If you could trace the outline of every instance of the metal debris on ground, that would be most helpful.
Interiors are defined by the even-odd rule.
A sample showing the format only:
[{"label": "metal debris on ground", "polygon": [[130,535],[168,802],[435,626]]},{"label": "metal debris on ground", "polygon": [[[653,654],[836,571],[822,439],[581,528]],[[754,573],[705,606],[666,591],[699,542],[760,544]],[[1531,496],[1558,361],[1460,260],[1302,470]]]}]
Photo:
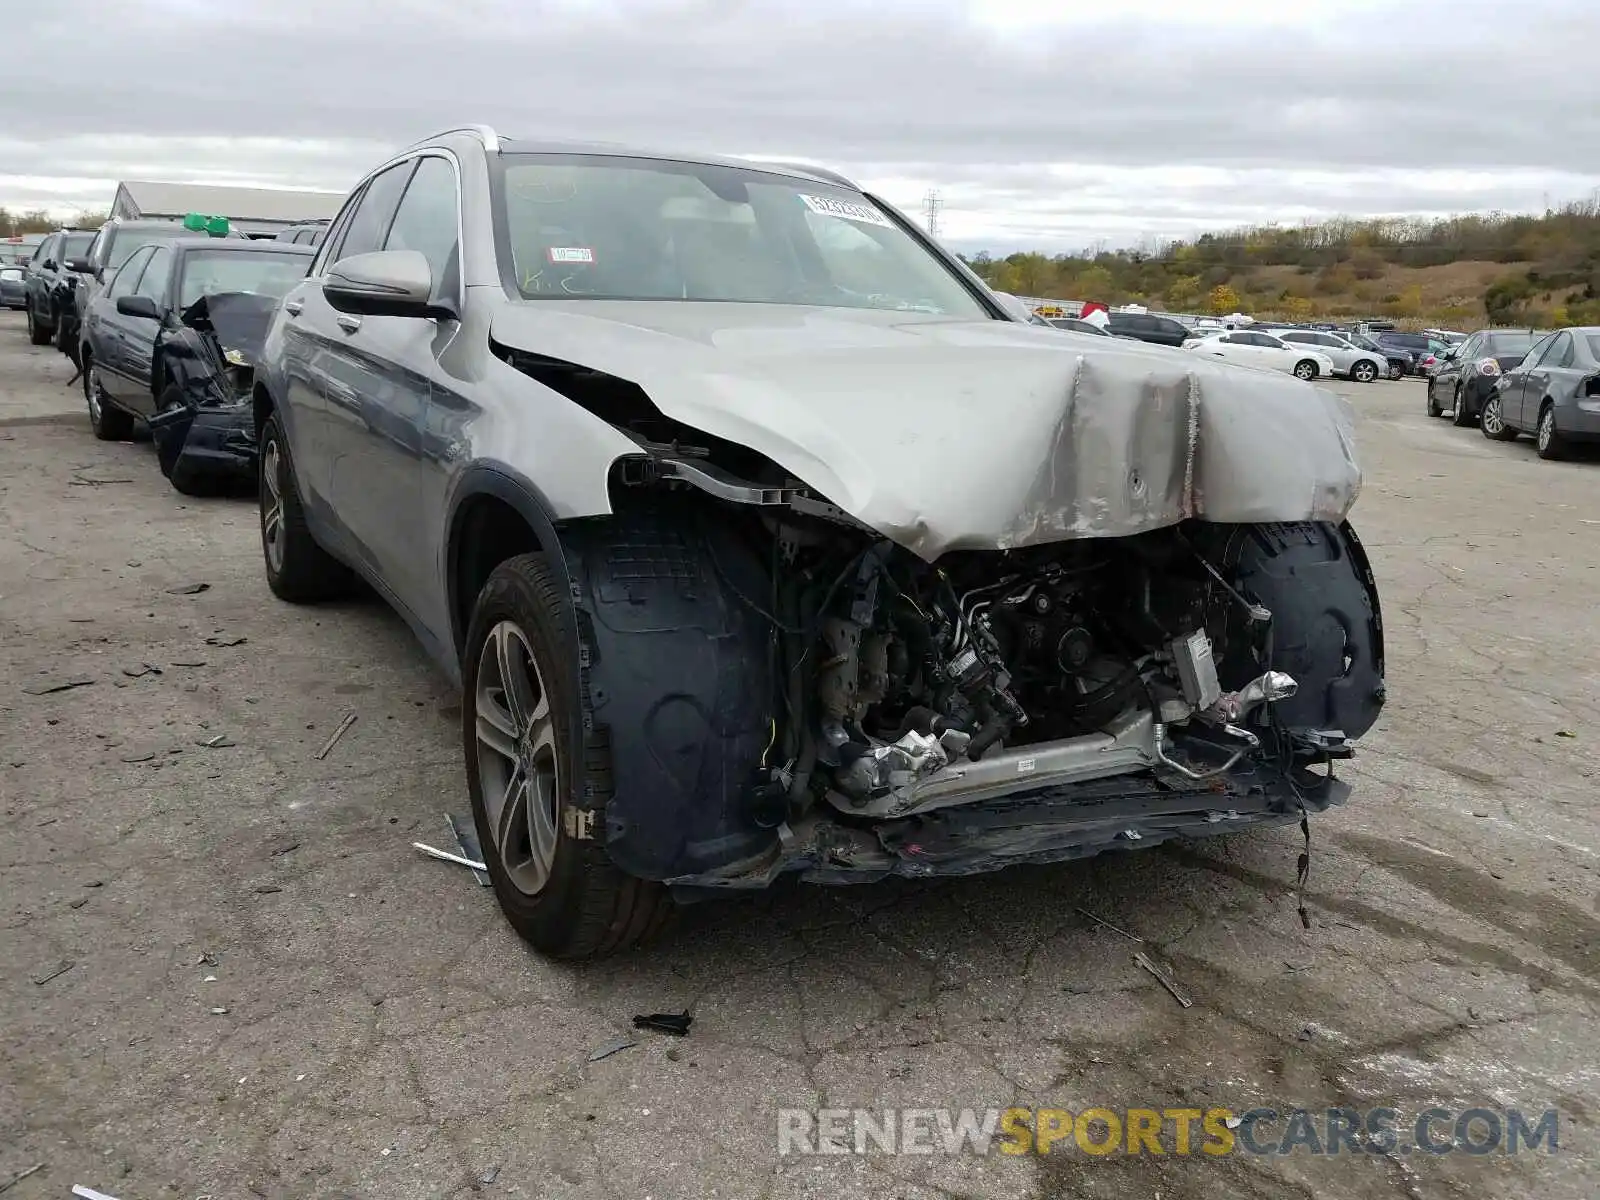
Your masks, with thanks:
[{"label": "metal debris on ground", "polygon": [[[447,814],[446,818],[447,824],[455,841],[458,853],[468,860],[482,862],[484,858],[474,827],[470,821],[459,820],[452,814]],[[481,886],[489,887],[491,882],[486,870],[473,868],[474,874]]]},{"label": "metal debris on ground", "polygon": [[43,1169],[46,1164],[38,1163],[19,1172],[6,1181],[0,1183],[0,1194],[6,1191],[21,1181]]},{"label": "metal debris on ground", "polygon": [[1134,962],[1155,977],[1170,994],[1177,1000],[1181,1007],[1186,1009],[1192,1006],[1192,1000],[1185,994],[1165,971],[1160,968],[1141,951],[1133,955]]},{"label": "metal debris on ground", "polygon": [[1566,730],[1557,730],[1555,736],[1562,738],[1573,739],[1577,736],[1574,732]]},{"label": "metal debris on ground", "polygon": [[1140,937],[1124,930],[1099,917],[1083,908],[1077,907],[1075,911],[1102,926],[1136,943],[1143,944],[1144,940]]},{"label": "metal debris on ground", "polygon": [[149,663],[142,663],[135,666],[121,668],[121,673],[130,678],[139,678],[150,675],[158,676],[164,674],[161,668]]},{"label": "metal debris on ground", "polygon": [[34,985],[43,985],[71,970],[75,964],[71,961],[63,961],[56,968],[42,976],[32,978]]},{"label": "metal debris on ground", "polygon": [[318,760],[325,759],[337,743],[357,719],[357,714],[353,711],[346,714],[339,724],[321,748],[315,753],[314,758]]},{"label": "metal debris on ground", "polygon": [[75,1184],[72,1188],[72,1195],[87,1200],[119,1200],[117,1198],[82,1185]]},{"label": "metal debris on ground", "polygon": [[168,594],[179,595],[193,595],[202,593],[209,590],[211,586],[208,582],[197,582],[166,589]]},{"label": "metal debris on ground", "polygon": [[125,763],[138,763],[152,761],[155,757],[155,752],[146,752],[146,753],[127,755],[121,757],[121,761]]},{"label": "metal debris on ground", "polygon": [[431,857],[444,861],[467,867],[475,872],[486,871],[486,864],[481,861],[477,861],[433,847],[421,842],[412,842],[414,848]]},{"label": "metal debris on ground", "polygon": [[492,1184],[498,1176],[502,1168],[502,1165],[496,1165],[480,1175],[479,1182],[485,1185]]},{"label": "metal debris on ground", "polygon": [[244,644],[248,641],[248,637],[224,634],[220,632],[206,638],[206,644],[225,648],[238,646]]},{"label": "metal debris on ground", "polygon": [[259,885],[254,889],[256,893],[262,895],[279,893],[283,890],[280,886],[267,884],[265,885]]},{"label": "metal debris on ground", "polygon": [[90,677],[76,677],[68,679],[62,679],[30,685],[22,689],[25,694],[40,696],[52,694],[91,685],[96,681]]},{"label": "metal debris on ground", "polygon": [[197,741],[197,745],[206,748],[224,748],[236,746],[238,744],[225,734],[217,734],[208,738]]},{"label": "metal debris on ground", "polygon": [[74,475],[67,483],[73,486],[99,486],[115,484],[130,484],[135,481],[131,478],[109,478],[101,479],[91,478],[80,475]]},{"label": "metal debris on ground", "polygon": [[653,1030],[675,1036],[687,1036],[693,1018],[687,1010],[681,1013],[657,1013],[645,1015],[634,1015],[633,1024],[636,1028]]},{"label": "metal debris on ground", "polygon": [[595,1062],[600,1061],[624,1050],[636,1046],[637,1042],[624,1038],[600,1047],[590,1053],[588,1057],[588,1062]]}]

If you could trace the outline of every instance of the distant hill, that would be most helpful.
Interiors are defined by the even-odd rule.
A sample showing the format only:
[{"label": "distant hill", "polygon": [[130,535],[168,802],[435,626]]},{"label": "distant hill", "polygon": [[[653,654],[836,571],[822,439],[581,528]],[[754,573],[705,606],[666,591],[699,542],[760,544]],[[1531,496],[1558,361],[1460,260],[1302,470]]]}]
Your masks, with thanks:
[{"label": "distant hill", "polygon": [[981,253],[967,260],[994,288],[1026,295],[1140,304],[1178,311],[1241,312],[1286,319],[1385,317],[1404,323],[1473,327],[1484,323],[1555,325],[1600,322],[1600,203],[1591,200],[1537,216],[1494,213],[1429,221],[1400,219],[1336,220],[1290,228],[1270,226],[1204,235],[1192,242],[1175,241],[1153,253],[1125,250],[1076,255],[1012,254],[998,260]]}]

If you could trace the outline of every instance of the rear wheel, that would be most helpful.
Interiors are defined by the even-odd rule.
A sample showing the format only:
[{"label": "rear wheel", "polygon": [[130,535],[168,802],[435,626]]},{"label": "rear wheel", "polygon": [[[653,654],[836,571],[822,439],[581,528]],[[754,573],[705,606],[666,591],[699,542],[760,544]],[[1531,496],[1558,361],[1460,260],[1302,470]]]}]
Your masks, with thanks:
[{"label": "rear wheel", "polygon": [[1469,408],[1465,395],[1465,389],[1461,384],[1457,384],[1454,393],[1452,416],[1452,423],[1457,427],[1470,427],[1474,422],[1474,417]]},{"label": "rear wheel", "polygon": [[1297,363],[1293,369],[1293,375],[1303,380],[1310,380],[1316,378],[1318,374],[1317,364],[1313,360],[1305,359]]},{"label": "rear wheel", "polygon": [[1431,380],[1426,389],[1426,413],[1429,418],[1441,418],[1443,413],[1436,398]]},{"label": "rear wheel", "polygon": [[472,807],[486,866],[503,913],[517,933],[545,955],[565,959],[597,958],[630,946],[659,927],[670,912],[670,898],[661,884],[626,875],[611,862],[603,843],[605,806],[612,793],[610,745],[603,729],[585,733],[576,717],[579,701],[569,603],[542,554],[527,554],[505,561],[492,572],[476,600],[463,656],[463,742]]},{"label": "rear wheel", "polygon": [[307,526],[286,439],[276,413],[269,416],[261,432],[259,462],[259,505],[261,533],[267,581],[274,594],[288,602],[303,603],[345,595],[355,586],[352,572],[317,543]]},{"label": "rear wheel", "polygon": [[1496,392],[1491,394],[1485,399],[1479,419],[1479,427],[1485,438],[1495,441],[1511,441],[1517,439],[1518,431],[1505,421],[1501,395]]},{"label": "rear wheel", "polygon": [[1557,426],[1553,401],[1546,400],[1540,414],[1536,432],[1536,446],[1539,457],[1548,460],[1561,460],[1568,456],[1570,449],[1569,443],[1561,434]]},{"label": "rear wheel", "polygon": [[98,369],[91,361],[84,377],[84,388],[92,431],[98,440],[107,441],[127,440],[133,435],[134,419],[132,415],[116,407],[107,399]]},{"label": "rear wheel", "polygon": [[26,312],[27,329],[30,345],[48,345],[51,338],[51,329],[39,322],[35,315],[31,302],[27,307]]}]

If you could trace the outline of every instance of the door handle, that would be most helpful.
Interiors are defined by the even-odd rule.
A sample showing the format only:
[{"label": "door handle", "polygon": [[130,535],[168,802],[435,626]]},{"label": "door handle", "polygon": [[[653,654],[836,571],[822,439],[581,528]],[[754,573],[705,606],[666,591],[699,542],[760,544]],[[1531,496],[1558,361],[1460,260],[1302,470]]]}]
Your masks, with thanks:
[{"label": "door handle", "polygon": [[347,315],[339,315],[336,319],[338,326],[347,333],[354,333],[360,328],[362,323],[359,317]]},{"label": "door handle", "polygon": [[303,310],[303,301],[297,300],[290,300],[285,302],[284,307],[286,312],[291,316],[299,316]]}]

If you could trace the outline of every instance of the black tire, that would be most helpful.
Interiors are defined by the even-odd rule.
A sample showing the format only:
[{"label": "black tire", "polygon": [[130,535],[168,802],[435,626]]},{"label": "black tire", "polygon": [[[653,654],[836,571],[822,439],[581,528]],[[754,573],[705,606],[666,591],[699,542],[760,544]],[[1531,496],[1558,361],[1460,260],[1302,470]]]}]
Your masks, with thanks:
[{"label": "black tire", "polygon": [[1375,381],[1379,373],[1379,369],[1375,363],[1370,360],[1362,359],[1353,365],[1350,372],[1352,381],[1364,384],[1369,384]]},{"label": "black tire", "polygon": [[[673,911],[669,893],[661,884],[627,875],[615,866],[604,847],[605,806],[613,790],[609,738],[603,728],[575,735],[584,725],[575,718],[580,701],[569,602],[542,554],[526,554],[502,562],[489,576],[475,603],[463,653],[463,746],[473,814],[487,869],[503,914],[517,933],[541,953],[556,959],[577,960],[605,957],[654,935]],[[552,714],[554,733],[556,843],[545,882],[531,894],[518,886],[504,860],[486,807],[478,738],[479,677],[485,645],[493,631],[508,621],[522,634]]]},{"label": "black tire", "polygon": [[[258,494],[264,565],[269,587],[278,598],[293,603],[308,603],[348,595],[356,585],[352,572],[316,542],[306,523],[287,441],[276,414],[272,413],[260,432],[258,463]],[[281,540],[281,553],[275,554],[269,540],[268,525],[269,509],[278,505],[277,535]],[[268,481],[268,473],[276,466],[278,479]]]},{"label": "black tire", "polygon": [[132,415],[117,407],[107,399],[91,360],[84,374],[84,389],[92,432],[99,441],[127,441],[133,436],[135,420]]},{"label": "black tire", "polygon": [[1478,421],[1478,415],[1469,411],[1464,395],[1464,389],[1459,383],[1455,389],[1452,413],[1452,424],[1458,427],[1465,428],[1470,427]]},{"label": "black tire", "polygon": [[1319,373],[1317,364],[1312,359],[1305,359],[1296,363],[1292,373],[1298,378],[1308,381],[1315,379]]},{"label": "black tire", "polygon": [[1483,409],[1479,417],[1479,428],[1485,438],[1494,441],[1515,441],[1519,432],[1504,421],[1502,400],[1498,391],[1491,393],[1484,401]]},{"label": "black tire", "polygon": [[1442,418],[1443,412],[1436,399],[1431,380],[1426,387],[1426,415],[1430,418]]},{"label": "black tire", "polygon": [[1569,457],[1571,450],[1570,443],[1560,432],[1556,424],[1554,405],[1551,400],[1546,399],[1540,411],[1535,437],[1536,448],[1539,458],[1550,461],[1560,461]]},{"label": "black tire", "polygon": [[52,330],[39,322],[35,315],[31,302],[26,308],[26,318],[27,330],[30,344],[37,346],[48,345],[51,339]]}]

